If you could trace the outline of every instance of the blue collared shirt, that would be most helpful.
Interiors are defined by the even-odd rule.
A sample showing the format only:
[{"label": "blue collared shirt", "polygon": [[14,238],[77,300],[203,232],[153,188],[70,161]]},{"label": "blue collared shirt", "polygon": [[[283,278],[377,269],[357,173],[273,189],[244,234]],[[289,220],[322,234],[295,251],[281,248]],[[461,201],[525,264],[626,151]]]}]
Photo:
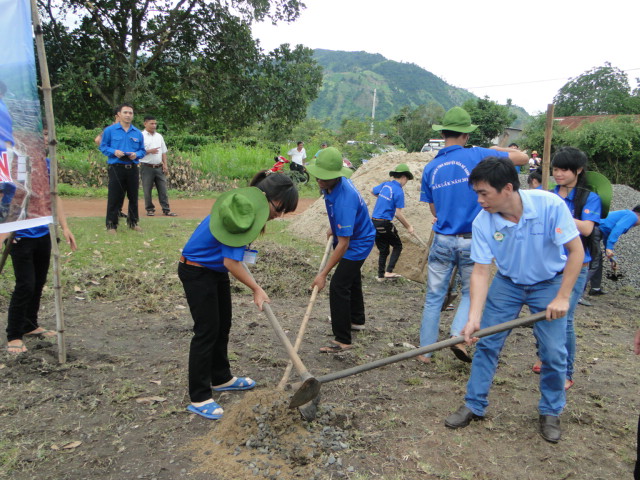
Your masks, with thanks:
[{"label": "blue collared shirt", "polygon": [[188,260],[198,263],[204,267],[220,272],[228,272],[228,270],[224,265],[224,258],[227,258],[238,261],[242,261],[244,256],[245,247],[231,247],[223,244],[214,237],[210,230],[210,214],[200,223],[187,242],[183,249],[182,254]]},{"label": "blue collared shirt", "polygon": [[350,179],[342,177],[330,193],[323,191],[325,198],[325,203],[329,221],[334,237],[334,247],[337,243],[337,237],[350,237],[349,247],[342,258],[355,261],[366,259],[373,247],[375,239],[376,231],[370,218],[366,203]]},{"label": "blue collared shirt", "polygon": [[[592,221],[596,225],[600,224],[601,208],[601,201],[599,196],[595,192],[590,192],[581,213],[581,217],[580,220]],[[572,189],[567,197],[562,198],[569,209],[571,214],[575,219],[577,217],[574,206],[575,197],[576,193],[576,189]],[[591,261],[590,249],[585,249],[585,254],[584,263]],[[556,195],[559,192],[560,186],[556,185],[553,191]]]},{"label": "blue collared shirt", "polygon": [[[105,128],[99,149],[107,158],[107,164],[138,164],[140,159],[144,157],[146,153],[144,146],[144,140],[141,131],[131,124],[126,132],[119,122],[115,124]],[[132,161],[127,157],[119,158],[115,156],[115,150],[120,150],[126,154],[135,153],[137,157]]]},{"label": "blue collared shirt", "polygon": [[383,183],[377,186],[372,189],[373,194],[377,196],[377,200],[372,215],[373,218],[384,220],[393,220],[397,208],[404,208],[404,192],[402,187],[397,180],[383,182]]},{"label": "blue collared shirt", "polygon": [[606,249],[613,250],[617,241],[619,240],[620,236],[635,226],[638,219],[637,214],[631,210],[612,211],[600,225],[600,229],[602,233],[603,239]]},{"label": "blue collared shirt", "polygon": [[465,148],[455,145],[441,149],[433,160],[425,166],[422,177],[420,201],[434,204],[437,216],[437,221],[433,227],[434,232],[446,235],[464,234],[472,232],[472,222],[481,209],[477,201],[477,195],[469,184],[468,179],[472,170],[479,162],[488,157],[499,157],[508,158],[509,153],[479,147]]},{"label": "blue collared shirt", "polygon": [[508,277],[516,284],[532,285],[552,278],[564,269],[567,258],[564,251],[564,245],[579,236],[575,222],[563,200],[553,193],[537,190],[519,190],[523,208],[522,216],[517,224],[505,219],[498,213],[492,213],[482,210],[473,222],[473,234],[471,250],[471,259],[478,264],[490,264],[494,258],[500,273]]}]

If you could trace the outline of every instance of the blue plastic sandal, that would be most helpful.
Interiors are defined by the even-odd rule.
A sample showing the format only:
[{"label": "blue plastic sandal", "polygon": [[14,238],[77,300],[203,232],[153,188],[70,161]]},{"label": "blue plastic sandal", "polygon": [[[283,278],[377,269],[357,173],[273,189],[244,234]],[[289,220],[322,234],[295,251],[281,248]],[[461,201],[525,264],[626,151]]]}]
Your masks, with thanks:
[{"label": "blue plastic sandal", "polygon": [[238,391],[247,390],[251,389],[255,387],[256,383],[255,381],[248,377],[237,377],[235,381],[231,384],[223,387],[214,387],[213,390],[218,391]]},{"label": "blue plastic sandal", "polygon": [[222,408],[217,402],[211,402],[199,407],[193,405],[189,405],[186,409],[190,412],[201,416],[205,418],[213,420],[222,418],[223,413],[213,413],[218,409],[222,410]]}]

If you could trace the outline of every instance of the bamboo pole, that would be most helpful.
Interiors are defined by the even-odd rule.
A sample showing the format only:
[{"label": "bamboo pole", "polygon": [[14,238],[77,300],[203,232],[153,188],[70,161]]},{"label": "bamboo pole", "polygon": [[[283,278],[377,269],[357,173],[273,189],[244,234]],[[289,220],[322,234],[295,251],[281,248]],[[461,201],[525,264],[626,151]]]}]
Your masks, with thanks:
[{"label": "bamboo pole", "polygon": [[56,326],[58,337],[58,359],[60,363],[66,363],[65,325],[62,304],[60,273],[60,254],[57,242],[57,225],[58,221],[57,204],[58,197],[57,184],[58,175],[57,168],[56,147],[57,143],[52,100],[52,91],[43,37],[43,31],[36,0],[31,0],[31,10],[38,62],[40,67],[41,89],[43,93],[45,116],[47,124],[50,166],[50,184],[51,206],[53,222],[49,227],[52,247],[53,265],[53,275],[56,321]]},{"label": "bamboo pole", "polygon": [[554,109],[554,104],[548,104],[546,116],[546,121],[544,141],[542,165],[542,189],[546,191],[548,190],[548,182],[550,170],[550,162],[553,127]]}]

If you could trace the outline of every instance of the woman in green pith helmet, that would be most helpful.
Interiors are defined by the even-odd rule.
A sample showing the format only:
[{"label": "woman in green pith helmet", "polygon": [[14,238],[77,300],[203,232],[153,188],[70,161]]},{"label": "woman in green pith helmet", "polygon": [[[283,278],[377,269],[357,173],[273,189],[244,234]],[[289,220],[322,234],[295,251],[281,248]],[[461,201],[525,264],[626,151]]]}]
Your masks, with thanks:
[{"label": "woman in green pith helmet", "polygon": [[178,274],[183,286],[194,324],[189,356],[189,392],[191,403],[186,410],[208,419],[220,419],[224,410],[213,400],[212,391],[235,391],[252,389],[256,383],[250,377],[237,377],[232,375],[228,355],[228,345],[232,314],[229,272],[253,291],[253,301],[261,311],[263,302],[269,302],[269,297],[243,267],[242,262],[249,245],[263,230],[267,221],[296,209],[298,201],[298,191],[287,176],[278,174],[267,175],[264,171],[254,176],[251,187],[235,189],[222,194],[214,204],[210,215],[202,221],[184,247],[178,268]]}]

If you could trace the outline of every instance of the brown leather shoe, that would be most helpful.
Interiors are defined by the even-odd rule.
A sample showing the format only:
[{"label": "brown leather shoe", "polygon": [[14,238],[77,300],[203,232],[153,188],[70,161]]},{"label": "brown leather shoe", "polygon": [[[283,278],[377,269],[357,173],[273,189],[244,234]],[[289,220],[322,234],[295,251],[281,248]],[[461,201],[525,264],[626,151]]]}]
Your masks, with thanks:
[{"label": "brown leather shoe", "polygon": [[445,419],[445,426],[454,429],[461,428],[465,427],[469,425],[471,421],[476,420],[481,420],[485,418],[475,414],[467,407],[463,405],[454,413]]},{"label": "brown leather shoe", "polygon": [[552,443],[556,443],[560,440],[561,436],[560,420],[558,416],[544,415],[539,415],[539,430],[542,437],[547,441]]},{"label": "brown leather shoe", "polygon": [[464,343],[460,343],[455,345],[451,347],[451,350],[458,359],[466,363],[470,363],[472,362],[472,358],[468,353],[467,351]]}]

